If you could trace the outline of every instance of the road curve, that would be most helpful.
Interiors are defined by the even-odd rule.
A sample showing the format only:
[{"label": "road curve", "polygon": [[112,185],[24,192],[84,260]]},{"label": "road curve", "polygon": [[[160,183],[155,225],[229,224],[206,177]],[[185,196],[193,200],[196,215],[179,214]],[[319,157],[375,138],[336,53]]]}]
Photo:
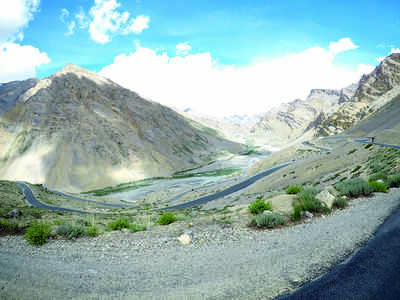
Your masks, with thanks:
[{"label": "road curve", "polygon": [[27,202],[33,206],[49,210],[65,212],[70,212],[74,213],[87,214],[88,212],[72,209],[48,205],[41,202],[34,196],[29,186],[22,182],[16,182],[16,183],[23,191]]},{"label": "road curve", "polygon": [[376,231],[372,240],[358,252],[346,263],[338,266],[319,279],[307,284],[292,294],[276,298],[277,300],[318,299],[379,299],[383,300],[388,299],[399,299],[400,291],[400,276],[397,269],[400,265],[400,208],[398,208]]},{"label": "road curve", "polygon": [[354,139],[352,140],[359,143],[368,144],[376,145],[390,148],[400,149],[400,146],[398,145],[387,144],[381,143],[371,142],[367,139],[359,138],[361,139]]},{"label": "road curve", "polygon": [[288,162],[275,167],[274,167],[262,172],[255,175],[243,181],[224,190],[211,195],[205,196],[189,202],[184,203],[169,207],[163,208],[163,210],[167,210],[187,208],[204,204],[213,200],[224,197],[247,187],[259,180],[291,164],[291,162]]}]

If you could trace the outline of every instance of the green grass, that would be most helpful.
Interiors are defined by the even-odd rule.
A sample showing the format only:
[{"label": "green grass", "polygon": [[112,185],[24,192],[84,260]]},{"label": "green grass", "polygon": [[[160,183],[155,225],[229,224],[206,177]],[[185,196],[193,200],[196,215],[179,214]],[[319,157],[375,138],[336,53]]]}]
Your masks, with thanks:
[{"label": "green grass", "polygon": [[303,209],[301,204],[296,202],[293,202],[293,211],[291,217],[292,220],[294,221],[298,221],[302,219],[303,215]]},{"label": "green grass", "polygon": [[391,148],[385,148],[384,150],[374,151],[369,157],[367,162],[367,166],[370,174],[380,173],[379,172],[390,175],[395,174],[400,172],[400,150]]},{"label": "green grass", "polygon": [[388,179],[388,175],[382,172],[379,172],[374,174],[370,176],[369,175],[368,181],[372,181],[383,180],[385,183]]},{"label": "green grass", "polygon": [[86,235],[91,237],[95,237],[99,235],[100,233],[99,228],[95,225],[93,225],[87,228],[86,229]]},{"label": "green grass", "polygon": [[146,229],[147,229],[145,225],[134,224],[130,224],[129,229],[132,233],[138,232],[141,231],[146,231]]},{"label": "green grass", "polygon": [[332,205],[334,207],[339,209],[343,209],[348,205],[347,200],[341,197],[336,197]]},{"label": "green grass", "polygon": [[221,169],[217,170],[200,172],[194,173],[176,173],[170,178],[175,179],[179,179],[195,177],[208,177],[223,176],[230,175],[239,171],[241,170],[238,168],[227,168],[225,169]]},{"label": "green grass", "polygon": [[362,167],[359,165],[357,165],[351,172],[351,173],[355,173],[359,171]]},{"label": "green grass", "polygon": [[120,218],[114,221],[110,221],[107,225],[107,230],[111,230],[114,231],[119,230],[119,231],[125,228],[129,229],[130,224],[129,220],[125,219],[122,219]]},{"label": "green grass", "polygon": [[76,239],[85,235],[86,233],[85,228],[81,225],[74,225],[67,223],[59,226],[56,231],[56,234],[63,237],[67,239]]},{"label": "green grass", "polygon": [[168,225],[177,221],[177,220],[176,216],[172,213],[168,212],[165,212],[157,219],[157,223],[161,225]]},{"label": "green grass", "polygon": [[346,154],[350,155],[356,152],[357,150],[358,149],[353,149],[351,150]]},{"label": "green grass", "polygon": [[355,178],[353,179],[349,179],[335,185],[335,188],[343,195],[350,197],[367,196],[371,194],[372,194],[373,190],[372,188],[364,179],[360,178]]},{"label": "green grass", "polygon": [[308,187],[303,189],[300,193],[298,193],[296,198],[293,203],[293,207],[292,220],[297,221],[301,219],[303,215],[303,212],[307,211],[314,213],[329,213],[330,211],[326,204],[317,199],[316,196],[318,194],[318,190],[312,187]]},{"label": "green grass", "polygon": [[298,194],[300,191],[301,193],[302,187],[296,185],[292,185],[290,186],[285,190],[286,194]]},{"label": "green grass", "polygon": [[25,238],[30,244],[35,245],[41,245],[45,244],[48,240],[51,232],[52,230],[50,225],[46,223],[41,223],[39,224],[36,220],[32,225],[28,227],[25,234]]},{"label": "green grass", "polygon": [[395,174],[397,175],[392,175],[388,177],[387,182],[388,187],[393,188],[393,187],[396,188],[400,187],[400,174]]},{"label": "green grass", "polygon": [[287,221],[288,220],[284,217],[276,213],[271,213],[267,214],[260,214],[253,217],[250,223],[250,226],[255,226],[259,228],[274,228],[278,226],[284,225]]},{"label": "green grass", "polygon": [[387,186],[383,183],[375,181],[369,181],[368,184],[370,185],[374,192],[382,192],[386,193],[387,191]]},{"label": "green grass", "polygon": [[11,222],[7,220],[0,220],[0,236],[3,235],[12,235],[21,234],[24,230],[24,228],[20,226],[17,222]]},{"label": "green grass", "polygon": [[364,149],[368,149],[372,147],[374,145],[372,144],[368,144],[364,146]]},{"label": "green grass", "polygon": [[264,212],[266,210],[272,210],[272,206],[271,202],[267,201],[267,202],[264,201],[263,196],[260,196],[248,206],[248,208],[251,214],[260,214]]}]

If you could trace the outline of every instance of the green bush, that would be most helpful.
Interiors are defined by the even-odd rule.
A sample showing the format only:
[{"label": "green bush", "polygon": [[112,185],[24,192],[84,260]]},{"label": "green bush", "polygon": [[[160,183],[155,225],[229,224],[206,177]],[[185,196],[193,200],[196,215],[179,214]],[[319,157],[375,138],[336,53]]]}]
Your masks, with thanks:
[{"label": "green bush", "polygon": [[256,226],[260,228],[263,227],[269,228],[273,228],[284,224],[288,221],[287,220],[286,218],[276,213],[271,213],[267,214],[260,214],[253,217],[250,224],[252,226]]},{"label": "green bush", "polygon": [[303,215],[303,210],[301,204],[294,202],[293,207],[293,212],[291,217],[293,221],[297,221],[301,220],[301,219]]},{"label": "green bush", "polygon": [[388,177],[385,173],[379,172],[377,173],[376,173],[372,175],[368,178],[368,181],[374,181],[383,180],[385,183],[388,179]]},{"label": "green bush", "polygon": [[318,194],[318,190],[314,188],[311,187],[303,189],[298,195],[297,193],[297,200],[298,202],[301,206],[303,211],[328,213],[329,209],[326,205],[326,204],[317,199],[316,196]]},{"label": "green bush", "polygon": [[85,230],[83,226],[79,225],[65,224],[63,224],[59,226],[56,231],[57,234],[64,237],[68,239],[75,239],[85,235]]},{"label": "green bush", "polygon": [[396,174],[398,175],[393,175],[388,177],[387,182],[388,187],[392,188],[393,187],[397,188],[400,187],[400,174]]},{"label": "green bush", "polygon": [[336,197],[332,205],[332,206],[340,209],[344,209],[348,204],[346,199],[341,197]]},{"label": "green bush", "polygon": [[387,192],[387,186],[383,183],[375,181],[369,181],[368,183],[372,188],[374,192]]},{"label": "green bush", "polygon": [[177,221],[177,219],[175,215],[173,213],[165,212],[157,219],[157,223],[161,225],[168,225]]},{"label": "green bush", "polygon": [[129,229],[130,224],[129,220],[125,219],[121,219],[119,218],[118,220],[112,221],[107,224],[107,229],[110,230],[121,230],[125,228]]},{"label": "green bush", "polygon": [[6,220],[0,220],[0,235],[14,234],[18,234],[22,232],[23,230],[23,228],[19,226],[19,224],[14,222],[10,222]]},{"label": "green bush", "polygon": [[353,179],[349,179],[335,185],[335,188],[343,195],[345,195],[349,197],[355,197],[363,195],[366,196],[370,195],[373,191],[372,187],[363,179],[361,178],[355,178]]},{"label": "green bush", "polygon": [[35,245],[41,245],[47,242],[49,238],[49,236],[52,230],[50,225],[46,223],[40,223],[40,224],[35,221],[31,226],[27,228],[25,236],[25,238],[30,244]]},{"label": "green bush", "polygon": [[294,185],[289,186],[286,190],[286,193],[289,194],[299,194],[297,193],[301,192],[302,188],[300,186]]},{"label": "green bush", "polygon": [[146,231],[146,227],[145,225],[131,224],[129,228],[131,232],[135,233],[136,232],[142,231]]},{"label": "green bush", "polygon": [[267,201],[267,202],[264,201],[262,196],[260,196],[248,206],[248,208],[251,214],[258,214],[262,213],[266,210],[272,210],[272,206],[271,202]]},{"label": "green bush", "polygon": [[351,172],[351,173],[355,173],[359,171],[361,168],[360,164],[359,166],[358,164]]},{"label": "green bush", "polygon": [[99,230],[97,226],[94,225],[89,227],[86,230],[86,235],[91,237],[95,237],[99,235]]}]

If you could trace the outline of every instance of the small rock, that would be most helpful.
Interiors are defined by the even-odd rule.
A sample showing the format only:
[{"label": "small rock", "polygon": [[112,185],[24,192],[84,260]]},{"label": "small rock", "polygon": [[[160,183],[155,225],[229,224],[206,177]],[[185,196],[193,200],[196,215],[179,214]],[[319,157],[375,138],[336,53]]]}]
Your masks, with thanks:
[{"label": "small rock", "polygon": [[265,215],[272,213],[272,211],[268,210],[266,210],[262,213]]},{"label": "small rock", "polygon": [[22,215],[22,211],[18,209],[13,209],[12,211],[8,212],[8,216],[11,217],[13,217],[14,218]]},{"label": "small rock", "polygon": [[191,243],[192,239],[188,234],[185,233],[183,234],[177,238],[179,242],[183,245],[187,245]]},{"label": "small rock", "polygon": [[384,182],[382,179],[378,179],[377,182],[381,183],[385,183]]},{"label": "small rock", "polygon": [[125,228],[121,230],[123,233],[128,233],[129,231],[129,229]]},{"label": "small rock", "polygon": [[304,217],[311,218],[313,217],[313,214],[307,211],[305,211],[304,215],[306,216]]}]

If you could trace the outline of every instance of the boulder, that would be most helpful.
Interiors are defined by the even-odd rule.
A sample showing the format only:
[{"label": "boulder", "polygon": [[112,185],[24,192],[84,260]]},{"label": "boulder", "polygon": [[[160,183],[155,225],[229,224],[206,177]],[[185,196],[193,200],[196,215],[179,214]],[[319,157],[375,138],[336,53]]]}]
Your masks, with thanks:
[{"label": "boulder", "polygon": [[8,216],[11,217],[13,217],[14,218],[22,215],[22,211],[18,209],[13,209],[12,211],[8,212]]},{"label": "boulder", "polygon": [[183,245],[187,245],[191,243],[192,239],[190,235],[186,233],[185,233],[181,235],[177,238],[179,242]]},{"label": "boulder", "polygon": [[331,208],[333,203],[335,199],[335,198],[329,191],[325,190],[317,194],[316,198],[327,205],[330,209]]}]

